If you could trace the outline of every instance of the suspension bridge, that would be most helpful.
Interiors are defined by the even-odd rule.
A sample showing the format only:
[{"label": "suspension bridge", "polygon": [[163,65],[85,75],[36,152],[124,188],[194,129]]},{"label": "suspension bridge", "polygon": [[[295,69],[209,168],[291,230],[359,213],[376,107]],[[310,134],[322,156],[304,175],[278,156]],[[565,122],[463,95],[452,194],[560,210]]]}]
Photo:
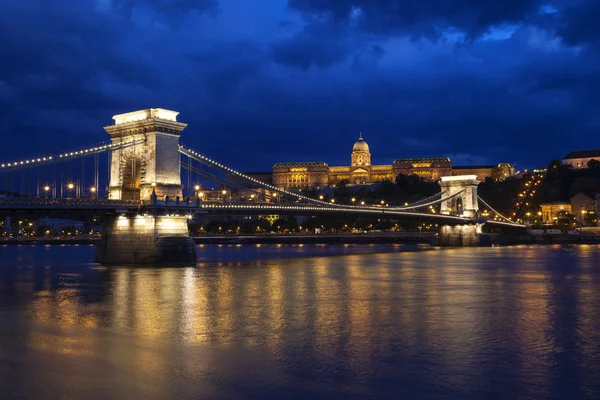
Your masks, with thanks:
[{"label": "suspension bridge", "polygon": [[[221,163],[181,143],[180,137],[187,124],[177,121],[178,112],[157,108],[132,112],[114,116],[114,124],[104,128],[110,136],[110,141],[62,153],[8,161],[0,163],[0,214],[9,217],[23,214],[43,217],[58,215],[98,215],[104,219],[103,237],[97,248],[97,260],[106,263],[152,263],[166,261],[194,262],[195,251],[188,233],[187,220],[197,214],[256,215],[337,215],[434,222],[440,226],[440,243],[450,245],[476,245],[483,226],[517,229],[526,228],[503,216],[477,195],[477,182],[475,175],[441,177],[439,193],[426,199],[402,206],[340,204],[326,201],[262,181]],[[492,219],[483,218],[479,211],[480,204],[491,211]],[[210,192],[205,190],[209,182],[219,184],[220,190]],[[439,213],[432,213],[430,208],[439,206]]]}]

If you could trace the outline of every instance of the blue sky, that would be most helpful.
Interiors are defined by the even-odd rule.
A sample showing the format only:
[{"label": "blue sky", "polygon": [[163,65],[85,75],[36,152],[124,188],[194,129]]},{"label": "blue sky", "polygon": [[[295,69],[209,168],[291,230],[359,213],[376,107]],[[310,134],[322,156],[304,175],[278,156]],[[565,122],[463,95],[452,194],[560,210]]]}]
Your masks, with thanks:
[{"label": "blue sky", "polygon": [[178,0],[17,0],[3,0],[0,4],[0,132],[5,144],[0,149],[0,160],[60,151],[108,139],[102,127],[112,123],[111,115],[157,106],[180,111],[180,120],[189,123],[181,141],[209,155],[244,170],[269,170],[274,163],[286,161],[326,161],[332,165],[347,165],[352,145],[361,131],[371,148],[374,163],[389,163],[403,157],[450,156],[455,164],[511,162],[522,168],[542,166],[572,150],[600,147],[600,23],[600,2],[589,0],[523,0],[501,1],[444,0]]}]

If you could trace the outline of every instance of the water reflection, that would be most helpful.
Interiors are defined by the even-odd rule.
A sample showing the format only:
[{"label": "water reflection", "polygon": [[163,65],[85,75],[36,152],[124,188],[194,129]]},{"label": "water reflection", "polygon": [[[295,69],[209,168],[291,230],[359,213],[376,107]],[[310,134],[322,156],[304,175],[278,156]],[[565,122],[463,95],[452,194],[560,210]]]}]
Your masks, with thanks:
[{"label": "water reflection", "polygon": [[[600,396],[600,250],[599,246],[547,247],[468,249],[254,261],[186,268],[105,268],[85,263],[31,265],[16,263],[1,267],[0,303],[2,360],[22,367],[0,376],[0,383],[14,392],[22,391],[43,398],[36,388],[53,387],[61,393],[78,393],[92,398],[117,397],[141,391],[147,398],[194,397],[199,393],[220,398],[242,398],[249,393],[285,393],[287,398],[313,396],[354,398],[396,396],[486,398],[493,395],[505,398],[592,398]],[[15,378],[33,368],[39,370],[33,386],[21,386]],[[62,381],[69,375],[69,385],[57,387],[52,380]],[[100,381],[89,387],[89,376],[98,376]]]}]

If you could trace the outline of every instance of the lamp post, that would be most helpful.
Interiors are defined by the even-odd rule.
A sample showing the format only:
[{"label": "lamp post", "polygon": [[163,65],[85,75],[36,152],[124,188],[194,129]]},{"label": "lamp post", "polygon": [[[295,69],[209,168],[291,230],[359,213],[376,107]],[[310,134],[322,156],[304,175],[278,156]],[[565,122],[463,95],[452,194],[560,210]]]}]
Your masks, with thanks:
[{"label": "lamp post", "polygon": [[227,193],[227,190],[223,189],[225,190],[221,190],[223,191],[221,192],[223,196],[223,201],[225,201],[227,196],[226,197]]},{"label": "lamp post", "polygon": [[50,190],[50,186],[46,185],[46,187],[45,185],[43,189],[44,191],[44,197],[47,198],[48,198],[48,194]]},{"label": "lamp post", "polygon": [[96,187],[91,187],[90,190],[92,199],[94,199],[97,191]]},{"label": "lamp post", "polygon": [[69,193],[68,196],[69,196],[71,192],[74,188],[75,187],[73,183],[69,183],[67,186],[68,192]]}]

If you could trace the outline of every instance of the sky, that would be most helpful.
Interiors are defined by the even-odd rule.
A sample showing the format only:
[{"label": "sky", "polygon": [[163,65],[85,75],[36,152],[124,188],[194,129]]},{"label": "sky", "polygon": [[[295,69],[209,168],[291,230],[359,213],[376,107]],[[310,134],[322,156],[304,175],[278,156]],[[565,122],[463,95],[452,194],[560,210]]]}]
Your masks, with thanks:
[{"label": "sky", "polygon": [[600,0],[260,0],[0,0],[0,161],[50,154],[108,140],[104,127],[113,123],[112,115],[156,106],[181,112],[178,119],[189,124],[180,138],[183,143],[230,166],[247,171],[269,171],[275,162],[324,161],[332,165],[349,165],[351,148],[361,131],[370,146],[373,164],[388,164],[399,158],[449,156],[456,166],[512,162],[520,169],[539,167],[574,150],[600,148]]}]

